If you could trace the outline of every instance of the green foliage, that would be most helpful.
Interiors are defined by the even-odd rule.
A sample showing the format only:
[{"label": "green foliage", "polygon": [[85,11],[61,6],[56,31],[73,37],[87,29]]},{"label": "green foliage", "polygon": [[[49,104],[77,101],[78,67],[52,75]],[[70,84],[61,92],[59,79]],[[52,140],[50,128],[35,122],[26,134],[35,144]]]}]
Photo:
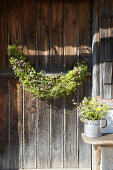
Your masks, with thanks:
[{"label": "green foliage", "polygon": [[38,74],[36,71],[31,65],[29,61],[27,61],[27,57],[21,53],[15,44],[14,44],[10,46],[9,45],[8,51],[11,57],[10,58],[10,62],[14,71],[15,75],[19,77],[19,81],[23,84],[26,90],[30,91],[33,95],[33,97],[43,98],[43,99],[47,100],[51,98],[55,99],[61,96],[65,97],[75,92],[77,85],[78,87],[85,78],[87,74],[87,66],[83,63],[78,63],[76,67],[72,68],[74,69],[69,71],[68,72],[65,76],[46,76],[44,75],[44,71],[40,71]]},{"label": "green foliage", "polygon": [[[100,120],[104,119],[105,115],[106,117],[110,109],[106,104],[103,104],[103,105],[98,101],[94,98],[93,97],[90,101],[88,98],[84,97],[84,99],[79,105],[77,108],[79,113],[79,116],[81,121],[90,120]],[[77,104],[75,103],[74,103],[75,105]]]}]

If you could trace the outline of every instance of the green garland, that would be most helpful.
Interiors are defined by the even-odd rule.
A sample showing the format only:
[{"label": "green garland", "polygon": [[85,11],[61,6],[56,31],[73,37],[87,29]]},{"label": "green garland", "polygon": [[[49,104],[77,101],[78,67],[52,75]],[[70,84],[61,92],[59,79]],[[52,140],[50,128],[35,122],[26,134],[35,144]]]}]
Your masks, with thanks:
[{"label": "green garland", "polygon": [[84,64],[77,64],[77,66],[73,68],[73,70],[68,71],[68,73],[63,76],[48,76],[44,75],[44,71],[40,71],[38,74],[36,71],[31,65],[31,64],[28,60],[27,62],[27,57],[21,53],[15,44],[14,44],[10,46],[9,45],[8,51],[11,57],[10,58],[10,62],[14,71],[15,75],[19,77],[19,81],[24,85],[25,89],[29,91],[33,94],[33,97],[39,97],[37,98],[48,100],[52,98],[55,99],[61,96],[65,97],[72,94],[85,78],[87,74],[87,66]]}]

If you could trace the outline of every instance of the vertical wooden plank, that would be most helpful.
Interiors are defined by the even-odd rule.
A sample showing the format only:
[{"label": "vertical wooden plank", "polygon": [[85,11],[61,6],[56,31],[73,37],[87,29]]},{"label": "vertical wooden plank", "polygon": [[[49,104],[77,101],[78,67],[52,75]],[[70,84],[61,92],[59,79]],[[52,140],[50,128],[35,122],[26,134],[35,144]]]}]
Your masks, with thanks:
[{"label": "vertical wooden plank", "polygon": [[10,78],[10,163],[9,168],[11,169],[15,169],[22,168],[22,90],[18,91],[19,89],[19,84],[18,79]]},{"label": "vertical wooden plank", "polygon": [[72,96],[72,97],[66,99],[65,108],[65,120],[64,118],[65,123],[64,142],[64,168],[77,168],[78,166],[78,150],[77,133],[77,113],[75,109],[75,105],[74,107],[73,104],[72,100],[74,97],[74,101],[77,102],[76,96]]},{"label": "vertical wooden plank", "polygon": [[[16,85],[17,89],[17,105],[18,119],[18,129],[19,143],[19,168],[22,168],[22,162],[23,154],[22,150],[23,151],[22,145],[23,135],[22,137],[23,128],[22,130],[23,124],[23,120],[22,122],[23,116],[22,117],[23,109],[23,88],[22,88],[19,83],[18,81]],[[21,87],[22,89],[19,88]]]},{"label": "vertical wooden plank", "polygon": [[[110,31],[109,29],[110,33],[109,32],[110,36],[109,34],[110,37],[110,61],[113,61],[113,49],[112,51],[113,47],[113,17],[111,18],[110,19]],[[113,4],[113,3],[112,2],[112,4]],[[113,12],[112,11],[112,13],[113,13]]]},{"label": "vertical wooden plank", "polygon": [[9,110],[8,105],[9,107],[8,100],[8,79],[4,78],[1,78],[0,76],[0,169],[8,169],[9,167],[9,155],[10,157],[9,152],[9,113],[8,108]]},{"label": "vertical wooden plank", "polygon": [[86,62],[88,65],[88,71],[91,71],[91,39],[92,41],[91,36],[91,2],[90,0],[86,0],[84,1],[80,1],[79,4],[79,59],[81,59],[81,60]]},{"label": "vertical wooden plank", "polygon": [[100,17],[111,17],[113,13],[113,9],[112,11],[113,7],[112,0],[103,0],[99,1],[99,6],[102,8],[99,8]]},{"label": "vertical wooden plank", "polygon": [[101,162],[100,169],[104,170],[108,169],[111,170],[113,166],[113,147],[109,146],[108,148],[107,144],[105,147],[101,147]]},{"label": "vertical wooden plank", "polygon": [[100,85],[99,83],[100,87],[100,95],[103,99],[103,88],[104,90],[103,83],[103,63],[100,63]]},{"label": "vertical wooden plank", "polygon": [[36,119],[37,114],[36,107],[36,100],[32,100],[32,96],[30,92],[24,91],[24,119],[23,117],[24,124],[23,131],[24,135],[23,140],[23,161],[24,169],[31,168],[31,169],[35,169],[36,167],[36,122],[37,124]]},{"label": "vertical wooden plank", "polygon": [[102,62],[106,61],[110,61],[111,56],[110,55],[110,38],[111,40],[110,33],[110,18],[100,18],[100,28],[101,26],[100,33],[100,61]]},{"label": "vertical wooden plank", "polygon": [[21,35],[22,32],[21,27],[22,27],[21,20],[21,10],[22,8],[21,4],[21,0],[16,0],[18,1],[10,0],[12,1],[8,1],[8,42],[9,40],[8,44],[16,43],[16,45],[21,45],[22,38]]},{"label": "vertical wooden plank", "polygon": [[45,102],[41,100],[38,100],[38,121],[37,138],[37,168],[50,168],[50,108],[49,103]]},{"label": "vertical wooden plank", "polygon": [[92,31],[92,78],[93,76],[92,83],[92,97],[99,96],[100,94],[100,73],[99,75],[100,71],[100,64],[99,66],[100,58],[99,43],[100,39],[99,38],[99,2],[100,1],[96,0],[94,1],[93,2],[93,16]]},{"label": "vertical wooden plank", "polygon": [[0,72],[7,71],[8,69],[8,64],[7,49],[7,5],[6,0],[2,1],[4,0],[0,0]]},{"label": "vertical wooden plank", "polygon": [[[42,0],[44,1],[38,0],[40,1],[36,1],[36,21],[37,43],[37,48],[36,46],[37,54],[36,59],[37,71],[44,69],[47,73],[49,70],[49,58],[50,40],[50,19],[49,21],[50,15],[50,5],[48,0]],[[38,118],[37,137],[37,168],[50,168],[50,127],[50,117],[49,112],[50,114],[49,104],[41,100],[38,100],[38,107],[37,105],[38,113]]]},{"label": "vertical wooden plank", "polygon": [[64,112],[63,110],[64,106],[63,101],[61,98],[59,103],[59,100],[53,101],[51,104],[51,123],[50,121],[51,125],[51,135],[50,133],[51,137],[51,168],[63,168],[63,116]]},{"label": "vertical wooden plank", "polygon": [[[107,20],[106,22],[108,14],[107,10],[108,12],[108,7],[106,3],[106,1],[102,0],[98,3],[99,20],[100,30],[99,35],[100,33],[100,61],[104,61],[106,57],[106,46],[103,44],[106,44],[107,46],[107,35],[108,37],[107,33],[108,35],[107,24]],[[104,90],[103,77],[103,62],[100,62],[100,95],[103,99],[104,92],[103,94]],[[103,8],[99,8],[100,6]],[[98,81],[97,84],[99,84]],[[104,48],[103,46],[104,45]],[[94,150],[93,151],[94,153]]]},{"label": "vertical wooden plank", "polygon": [[65,63],[65,70],[68,71],[70,69],[72,69],[78,59],[77,57],[78,53],[79,37],[79,31],[78,24],[79,26],[78,17],[78,1],[70,0],[72,1],[64,1],[64,49],[65,61],[64,65]]},{"label": "vertical wooden plank", "polygon": [[[22,91],[17,92],[19,89],[19,84],[17,79],[11,78],[10,81],[10,166],[9,164],[10,169],[22,168]],[[10,0],[12,1],[8,1],[8,44],[16,43],[16,45],[20,46],[22,43],[22,19],[21,21],[22,15],[22,5],[21,0],[16,0],[18,1]]]},{"label": "vertical wooden plank", "polygon": [[37,65],[35,64],[36,46],[36,16],[35,1],[33,0],[34,1],[28,0],[24,0],[23,3],[23,9],[22,13],[23,13],[22,19],[24,20],[22,20],[23,26],[23,52],[27,55],[28,55],[30,60],[33,65]]},{"label": "vertical wooden plank", "polygon": [[106,84],[105,86],[104,84],[103,94],[103,98],[108,99],[109,99],[113,98],[112,94],[113,90],[113,85],[111,84]]},{"label": "vertical wooden plank", "polygon": [[103,72],[104,76],[103,79],[103,83],[104,85],[108,84],[112,84],[112,80],[113,74],[112,76],[113,72],[113,63],[111,62],[104,62],[103,65]]},{"label": "vertical wooden plank", "polygon": [[[79,168],[91,168],[91,145],[84,143],[84,141],[83,141],[81,133],[83,133],[84,129],[84,125],[83,122],[78,121],[78,139],[79,155],[79,159],[78,157],[79,163]],[[82,101],[84,97],[84,96],[89,97],[91,97],[91,81],[90,79],[85,81],[84,81],[82,85],[78,94],[78,103]],[[87,155],[86,153],[87,150]]]},{"label": "vertical wooden plank", "polygon": [[112,41],[113,37],[113,32],[112,34],[113,27],[112,29],[113,24],[112,20],[113,16],[112,18],[113,14],[113,10],[112,9],[113,5],[111,1],[112,0],[107,0],[109,1],[105,0],[105,1],[103,0],[101,1],[100,2],[100,6],[103,8],[99,8],[100,17],[99,15],[100,22],[100,39],[101,37],[100,45],[101,49],[100,47],[100,53],[101,61],[113,61],[112,49],[113,45]]},{"label": "vertical wooden plank", "polygon": [[93,152],[92,165],[92,170],[100,170],[101,160],[101,146],[99,146],[93,145],[92,148]]},{"label": "vertical wooden plank", "polygon": [[[21,4],[21,0],[17,0],[16,2],[13,0],[9,1],[8,2],[8,45],[10,45],[14,43],[19,46],[20,46],[22,42],[22,38],[21,35],[22,31],[21,26],[22,28],[21,19],[21,11],[22,7]],[[11,68],[10,69],[11,71]]]},{"label": "vertical wooden plank", "polygon": [[102,6],[102,8],[99,8],[100,32],[100,62],[101,60],[100,69],[100,94],[102,98],[112,98],[113,93],[112,76],[112,63],[113,59],[112,50],[113,45],[112,40],[113,39],[112,32],[112,24],[113,26],[112,17],[113,12],[112,9],[112,4],[111,0],[106,1],[102,0],[100,3],[100,6]]},{"label": "vertical wooden plank", "polygon": [[50,56],[49,71],[52,72],[59,72],[64,71],[64,65],[63,48],[63,19],[64,19],[63,12],[63,1],[57,0],[55,1],[51,1],[51,19],[50,17],[51,21],[51,41]]},{"label": "vertical wooden plank", "polygon": [[113,74],[112,76],[113,72],[113,63],[111,62],[103,62],[105,63],[101,63],[101,73],[100,71],[101,75],[101,85],[100,83],[101,89],[101,96],[104,98],[112,98],[113,96],[112,97],[113,92],[112,94],[113,90],[113,85],[112,84],[113,78]]},{"label": "vertical wooden plank", "polygon": [[109,6],[108,10],[109,12],[109,16],[111,16],[112,18],[113,14],[113,4],[112,0],[108,0],[107,3],[108,1],[108,6]]},{"label": "vertical wooden plank", "polygon": [[[79,57],[81,60],[85,60],[88,64],[89,68],[90,71],[91,69],[91,39],[88,37],[91,37],[91,2],[90,0],[86,0],[84,1],[80,1],[79,4]],[[81,134],[82,133],[84,128],[83,126],[84,124],[78,120],[78,138],[79,156],[78,158],[79,162],[79,168],[90,168],[91,166],[91,145],[85,144],[82,139]],[[78,94],[78,103],[82,101],[85,95],[87,97],[91,96],[91,80],[86,80],[82,85]],[[86,153],[87,150],[87,155]],[[94,34],[93,36],[95,36]],[[95,41],[94,43],[96,43]],[[95,35],[95,32],[94,33]]]},{"label": "vertical wooden plank", "polygon": [[36,61],[37,71],[41,70],[45,70],[47,72],[49,71],[49,67],[50,57],[49,53],[50,55],[49,49],[50,51],[50,19],[49,21],[50,17],[50,5],[48,0],[42,0],[44,1],[38,0],[40,1],[36,1],[36,26],[37,38],[36,42],[37,40],[37,48],[36,46],[37,52]]},{"label": "vertical wooden plank", "polygon": [[[28,92],[25,91],[24,94],[24,133],[24,140],[23,147],[24,151],[23,156],[24,168],[36,168],[36,100],[32,100],[32,95]],[[31,63],[35,65],[35,61],[36,39],[36,15],[35,1],[34,1],[27,0],[23,1],[23,22],[22,20],[23,26],[23,52],[28,55],[31,62]]]}]

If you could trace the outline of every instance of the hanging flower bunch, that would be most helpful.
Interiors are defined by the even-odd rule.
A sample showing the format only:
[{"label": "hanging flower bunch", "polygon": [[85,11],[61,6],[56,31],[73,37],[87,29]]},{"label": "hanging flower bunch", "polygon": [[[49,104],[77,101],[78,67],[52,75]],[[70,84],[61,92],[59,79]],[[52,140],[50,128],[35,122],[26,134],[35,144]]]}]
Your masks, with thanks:
[{"label": "hanging flower bunch", "polygon": [[14,44],[10,46],[9,45],[8,51],[11,57],[10,56],[10,61],[12,68],[14,71],[15,75],[19,77],[19,79],[20,83],[24,86],[26,90],[30,91],[33,95],[33,97],[39,97],[37,98],[48,100],[52,98],[55,99],[61,96],[65,97],[72,94],[85,78],[87,74],[87,68],[86,64],[82,63],[78,63],[76,67],[72,68],[74,69],[69,71],[63,76],[46,76],[44,72],[45,71],[36,72],[35,68],[30,65],[32,64],[28,61],[26,56],[19,51],[18,47]]}]

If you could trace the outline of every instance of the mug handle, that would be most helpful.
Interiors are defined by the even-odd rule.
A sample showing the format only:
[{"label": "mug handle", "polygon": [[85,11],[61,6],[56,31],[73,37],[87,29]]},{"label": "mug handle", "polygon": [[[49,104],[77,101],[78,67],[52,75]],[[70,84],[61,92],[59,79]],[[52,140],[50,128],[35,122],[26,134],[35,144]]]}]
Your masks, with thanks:
[{"label": "mug handle", "polygon": [[103,121],[104,119],[106,122],[105,126],[101,127],[104,128],[107,126],[107,121],[104,117]]}]

